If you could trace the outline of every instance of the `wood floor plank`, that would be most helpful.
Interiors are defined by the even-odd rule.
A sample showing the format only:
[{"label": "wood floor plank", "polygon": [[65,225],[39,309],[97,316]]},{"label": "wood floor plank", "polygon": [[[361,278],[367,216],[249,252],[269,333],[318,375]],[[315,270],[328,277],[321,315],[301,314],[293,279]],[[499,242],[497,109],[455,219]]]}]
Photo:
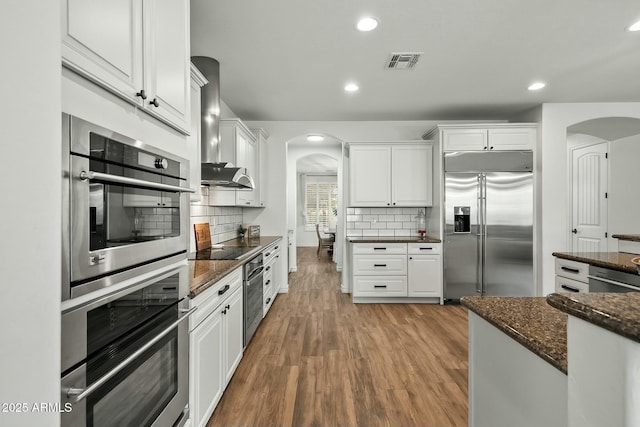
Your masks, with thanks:
[{"label": "wood floor plank", "polygon": [[426,304],[352,304],[350,295],[341,293],[340,286],[341,277],[324,251],[318,258],[315,248],[298,248],[298,271],[289,275],[289,293],[279,295],[245,351],[243,359],[209,422],[207,427],[248,426],[439,426],[467,426],[467,368],[467,311],[463,307]]}]

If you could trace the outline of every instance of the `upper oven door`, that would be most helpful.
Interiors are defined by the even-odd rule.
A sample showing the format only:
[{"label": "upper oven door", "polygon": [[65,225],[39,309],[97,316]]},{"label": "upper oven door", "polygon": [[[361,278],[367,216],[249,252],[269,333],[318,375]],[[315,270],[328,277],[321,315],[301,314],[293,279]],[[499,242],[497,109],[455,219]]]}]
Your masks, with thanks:
[{"label": "upper oven door", "polygon": [[144,145],[145,150],[139,149],[140,143],[72,117],[71,126],[71,146],[69,158],[69,249],[65,254],[65,264],[69,266],[70,297],[81,295],[85,291],[77,291],[85,284],[101,277],[186,252],[188,245],[188,196],[184,193],[191,190],[183,187],[187,161]]}]

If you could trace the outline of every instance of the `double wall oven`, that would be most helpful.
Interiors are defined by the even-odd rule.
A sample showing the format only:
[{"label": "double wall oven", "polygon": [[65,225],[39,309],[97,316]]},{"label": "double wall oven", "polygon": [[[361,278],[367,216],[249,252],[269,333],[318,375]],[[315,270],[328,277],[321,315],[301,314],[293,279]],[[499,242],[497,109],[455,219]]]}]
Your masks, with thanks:
[{"label": "double wall oven", "polygon": [[71,410],[61,414],[61,425],[69,426],[181,426],[188,420],[188,302],[187,230],[189,210],[186,183],[188,164],[186,160],[81,119],[63,114],[63,222],[61,398],[62,404],[71,404]]}]

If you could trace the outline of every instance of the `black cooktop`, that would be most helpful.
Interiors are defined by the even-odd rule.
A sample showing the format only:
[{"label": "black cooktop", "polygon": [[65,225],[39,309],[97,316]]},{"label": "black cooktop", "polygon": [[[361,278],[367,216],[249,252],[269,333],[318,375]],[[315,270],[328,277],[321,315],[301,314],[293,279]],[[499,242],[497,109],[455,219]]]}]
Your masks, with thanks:
[{"label": "black cooktop", "polygon": [[232,260],[240,258],[244,255],[255,250],[255,247],[225,247],[221,248],[212,248],[190,253],[188,257],[189,260]]}]

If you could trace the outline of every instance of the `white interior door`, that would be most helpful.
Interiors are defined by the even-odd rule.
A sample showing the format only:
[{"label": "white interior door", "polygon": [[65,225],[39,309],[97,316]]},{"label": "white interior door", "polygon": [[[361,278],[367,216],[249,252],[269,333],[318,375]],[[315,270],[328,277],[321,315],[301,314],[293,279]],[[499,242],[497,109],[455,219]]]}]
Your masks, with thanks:
[{"label": "white interior door", "polygon": [[575,148],[572,152],[572,250],[580,252],[607,252],[607,192],[608,180],[607,153],[608,145],[606,141],[601,143]]}]

